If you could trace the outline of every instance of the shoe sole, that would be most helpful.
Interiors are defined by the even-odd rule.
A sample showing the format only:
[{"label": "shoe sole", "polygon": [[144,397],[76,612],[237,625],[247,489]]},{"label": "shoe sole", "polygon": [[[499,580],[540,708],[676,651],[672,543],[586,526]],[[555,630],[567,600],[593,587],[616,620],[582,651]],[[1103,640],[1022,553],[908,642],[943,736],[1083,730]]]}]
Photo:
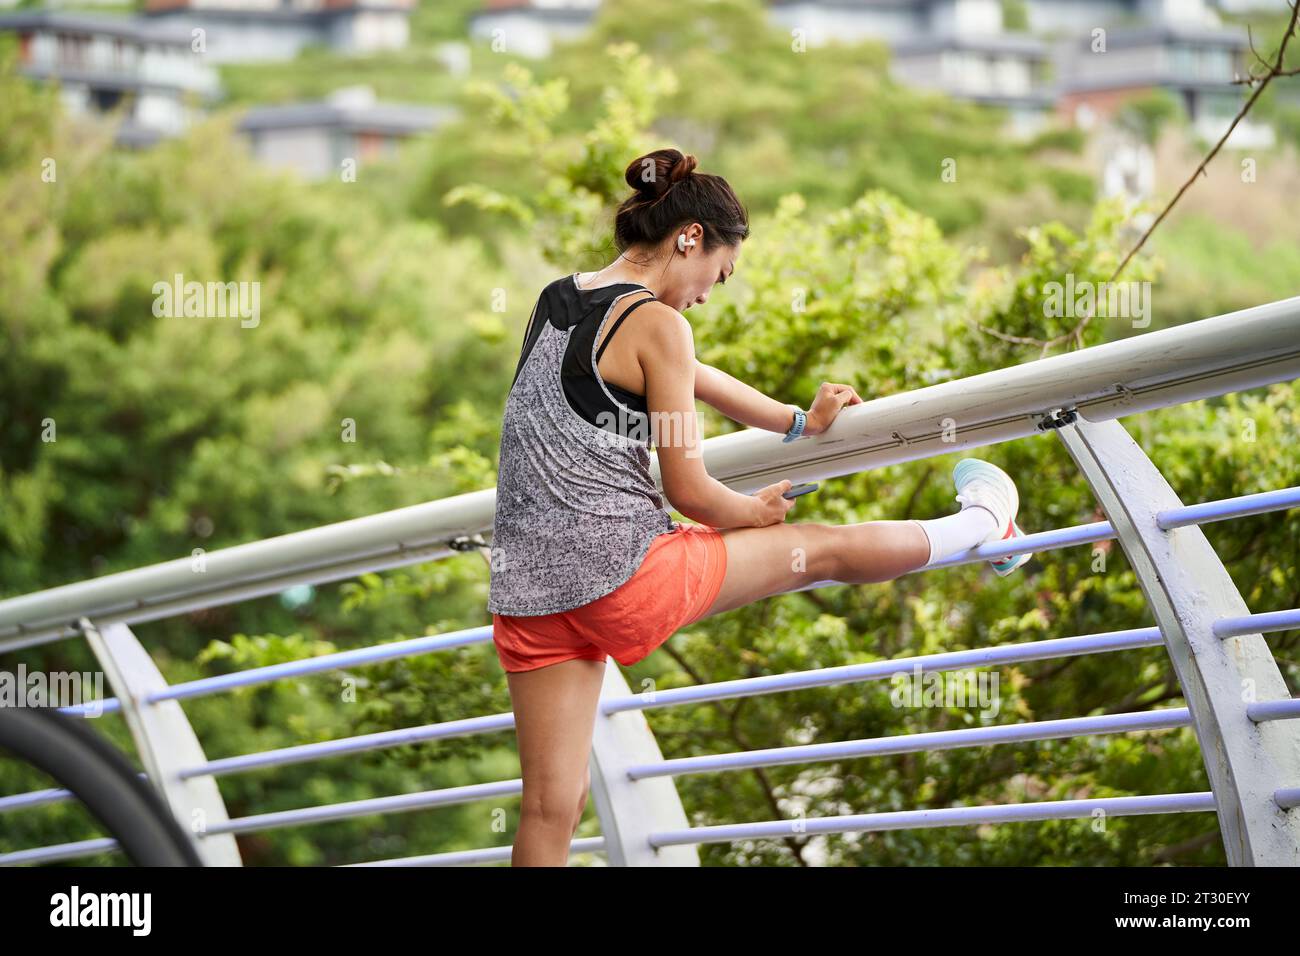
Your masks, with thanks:
[{"label": "shoe sole", "polygon": [[[1033,556],[1032,551],[1023,554],[1013,555],[1002,558],[990,560],[990,564],[998,575],[1004,577],[1010,574],[1028,562]],[[1024,532],[1013,520],[1012,524],[1013,532],[1008,538],[1024,537]]]}]

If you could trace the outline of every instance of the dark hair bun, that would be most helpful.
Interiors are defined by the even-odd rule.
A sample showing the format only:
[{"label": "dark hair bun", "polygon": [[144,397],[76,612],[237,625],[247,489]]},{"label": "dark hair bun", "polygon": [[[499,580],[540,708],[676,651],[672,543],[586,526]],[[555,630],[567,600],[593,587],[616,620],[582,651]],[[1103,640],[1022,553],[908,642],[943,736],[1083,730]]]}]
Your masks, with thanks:
[{"label": "dark hair bun", "polygon": [[625,175],[626,182],[639,193],[642,200],[653,201],[663,196],[672,186],[688,177],[698,164],[695,155],[685,154],[676,149],[668,148],[653,151],[633,161],[627,168]]},{"label": "dark hair bun", "polygon": [[674,148],[663,148],[648,153],[632,161],[625,170],[625,181],[635,191],[621,203],[614,217],[614,239],[621,254],[632,247],[655,247],[670,239],[674,231],[685,224],[697,222],[703,227],[703,242],[700,251],[710,252],[721,243],[735,245],[749,235],[748,214],[725,179],[718,175],[696,171],[697,158]]}]

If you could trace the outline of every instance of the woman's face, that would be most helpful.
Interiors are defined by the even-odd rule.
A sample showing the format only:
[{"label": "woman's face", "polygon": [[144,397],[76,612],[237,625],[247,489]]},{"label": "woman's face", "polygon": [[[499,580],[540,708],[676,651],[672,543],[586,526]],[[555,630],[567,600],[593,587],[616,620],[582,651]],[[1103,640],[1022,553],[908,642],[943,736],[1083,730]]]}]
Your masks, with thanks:
[{"label": "woman's face", "polygon": [[[720,245],[711,252],[703,252],[703,230],[699,223],[693,223],[674,233],[672,239],[674,254],[679,264],[673,271],[677,279],[671,289],[665,290],[669,296],[667,303],[683,313],[693,305],[706,303],[710,292],[715,284],[726,281],[734,270],[740,253],[740,244],[730,245]],[[678,252],[676,246],[678,234],[685,234],[687,241],[685,253]],[[697,240],[693,247],[688,243],[691,239]]]}]

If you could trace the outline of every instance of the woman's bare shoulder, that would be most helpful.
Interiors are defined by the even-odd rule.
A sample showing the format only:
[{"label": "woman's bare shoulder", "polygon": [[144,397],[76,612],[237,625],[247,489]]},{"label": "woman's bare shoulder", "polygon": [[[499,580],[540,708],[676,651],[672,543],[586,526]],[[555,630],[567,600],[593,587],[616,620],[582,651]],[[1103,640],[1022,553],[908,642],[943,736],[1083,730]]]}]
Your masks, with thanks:
[{"label": "woman's bare shoulder", "polygon": [[694,356],[693,332],[689,321],[676,309],[658,300],[652,300],[637,309],[641,319],[638,323],[638,339],[652,355],[665,355],[687,352]]}]

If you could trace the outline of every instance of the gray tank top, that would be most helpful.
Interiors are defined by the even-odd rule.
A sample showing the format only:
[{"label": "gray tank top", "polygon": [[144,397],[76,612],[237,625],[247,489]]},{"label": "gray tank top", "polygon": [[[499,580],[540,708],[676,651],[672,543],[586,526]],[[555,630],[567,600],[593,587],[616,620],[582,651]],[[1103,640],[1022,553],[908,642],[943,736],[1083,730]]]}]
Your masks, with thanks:
[{"label": "gray tank top", "polygon": [[[651,435],[645,399],[600,379],[596,364],[616,329],[639,304],[655,299],[643,285],[625,282],[581,290],[575,273],[548,284],[534,308],[503,415],[492,539],[488,611],[513,616],[548,614],[580,607],[614,590],[635,574],[654,538],[679,526],[670,516],[650,472]],[[617,310],[620,316],[595,351],[600,332]],[[624,299],[640,292],[634,303]]]}]

